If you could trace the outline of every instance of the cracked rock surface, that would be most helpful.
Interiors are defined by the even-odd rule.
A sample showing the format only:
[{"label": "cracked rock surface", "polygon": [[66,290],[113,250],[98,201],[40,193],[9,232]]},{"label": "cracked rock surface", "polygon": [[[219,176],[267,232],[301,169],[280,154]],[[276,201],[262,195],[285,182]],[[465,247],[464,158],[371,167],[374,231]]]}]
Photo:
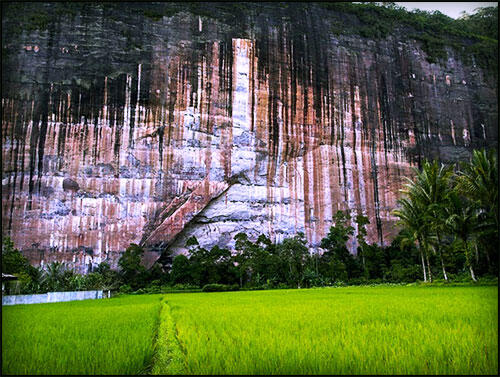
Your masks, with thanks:
[{"label": "cracked rock surface", "polygon": [[312,5],[306,13],[267,4],[234,18],[213,18],[187,8],[153,19],[125,7],[106,8],[92,3],[73,15],[56,15],[42,28],[14,32],[15,19],[3,18],[2,139],[2,232],[11,236],[15,244],[36,266],[59,260],[83,272],[105,260],[115,267],[120,255],[130,243],[141,243],[147,250],[144,263],[151,266],[168,246],[176,253],[185,252],[184,241],[194,234],[204,247],[233,247],[235,233],[244,232],[252,238],[263,232],[277,242],[302,230],[313,249],[328,232],[334,212],[346,209],[369,216],[368,241],[388,244],[397,231],[392,213],[405,179],[423,158],[438,158],[446,162],[467,159],[473,148],[498,145],[497,82],[479,68],[465,64],[451,47],[446,61],[429,64],[418,42],[397,31],[385,39],[373,40],[352,35],[333,35],[329,27],[329,13]]}]

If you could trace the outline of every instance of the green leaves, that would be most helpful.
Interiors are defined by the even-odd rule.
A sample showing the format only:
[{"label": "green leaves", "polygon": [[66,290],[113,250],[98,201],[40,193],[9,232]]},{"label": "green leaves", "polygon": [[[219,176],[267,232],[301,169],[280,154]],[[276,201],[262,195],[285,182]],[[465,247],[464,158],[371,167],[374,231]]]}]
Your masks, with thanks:
[{"label": "green leaves", "polygon": [[473,155],[470,163],[462,163],[457,179],[456,189],[458,193],[466,197],[489,215],[493,217],[496,226],[498,227],[498,164],[495,150],[492,149],[488,150],[477,150],[473,152]]},{"label": "green leaves", "polygon": [[11,238],[7,236],[3,237],[2,254],[2,273],[12,274],[24,272],[28,268],[29,264],[28,260],[15,248]]},{"label": "green leaves", "polygon": [[[449,248],[453,250],[468,253],[471,244],[482,243],[482,252],[489,265],[493,259],[490,255],[498,245],[498,168],[495,150],[477,150],[473,152],[471,161],[462,163],[459,171],[453,173],[453,167],[440,164],[436,161],[424,161],[421,170],[414,169],[415,177],[407,183],[402,191],[404,195],[398,202],[400,207],[392,213],[400,219],[399,224],[403,226],[406,235],[402,240],[402,244],[418,243],[425,254],[425,245],[432,246],[434,252]],[[481,258],[477,255],[475,264]],[[470,258],[466,259],[471,263]]]}]

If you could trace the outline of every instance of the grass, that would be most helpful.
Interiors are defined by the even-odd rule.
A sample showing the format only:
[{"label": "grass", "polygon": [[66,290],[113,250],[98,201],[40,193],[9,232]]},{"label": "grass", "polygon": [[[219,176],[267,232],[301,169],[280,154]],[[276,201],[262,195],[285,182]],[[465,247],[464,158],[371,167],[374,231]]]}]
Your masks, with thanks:
[{"label": "grass", "polygon": [[[175,373],[199,374],[498,374],[498,287],[424,287],[412,286],[408,287],[356,287],[295,290],[179,294],[166,296],[176,327],[176,337],[184,354],[183,369]],[[168,367],[156,373],[171,373]]]},{"label": "grass", "polygon": [[8,306],[2,308],[2,374],[137,374],[146,372],[152,361],[153,353],[153,338],[158,324],[161,294],[146,296],[128,296],[104,300],[90,300],[59,303]]}]

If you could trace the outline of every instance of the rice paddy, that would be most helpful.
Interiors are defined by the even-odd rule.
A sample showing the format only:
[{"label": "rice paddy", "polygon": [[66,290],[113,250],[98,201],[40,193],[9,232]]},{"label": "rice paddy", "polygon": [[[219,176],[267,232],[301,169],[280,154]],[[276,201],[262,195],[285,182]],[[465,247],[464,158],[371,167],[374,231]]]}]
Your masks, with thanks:
[{"label": "rice paddy", "polygon": [[161,295],[145,295],[143,296],[128,296],[103,300],[90,300],[59,303],[8,306],[2,308],[2,374],[137,374],[145,372],[152,362],[155,330],[158,324]]},{"label": "rice paddy", "polygon": [[209,294],[187,294],[169,295],[167,299],[177,330],[177,339],[185,354],[184,373],[191,374],[494,374],[498,372],[497,287],[348,287],[324,289],[236,292]]},{"label": "rice paddy", "polygon": [[51,374],[129,374],[142,373],[167,374],[498,374],[498,288],[494,286],[458,287],[394,287],[380,286],[264,291],[174,294],[133,296],[81,302],[3,307],[2,373]]}]

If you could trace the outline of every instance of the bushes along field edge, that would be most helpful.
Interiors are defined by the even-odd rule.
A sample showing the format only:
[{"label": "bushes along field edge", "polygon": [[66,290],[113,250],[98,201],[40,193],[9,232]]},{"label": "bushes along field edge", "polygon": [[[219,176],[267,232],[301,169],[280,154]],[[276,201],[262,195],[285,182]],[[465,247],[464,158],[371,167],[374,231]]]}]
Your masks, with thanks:
[{"label": "bushes along field edge", "polygon": [[236,284],[231,285],[223,284],[207,284],[203,286],[202,291],[203,292],[219,292],[232,291],[236,291],[240,289],[240,287]]}]

